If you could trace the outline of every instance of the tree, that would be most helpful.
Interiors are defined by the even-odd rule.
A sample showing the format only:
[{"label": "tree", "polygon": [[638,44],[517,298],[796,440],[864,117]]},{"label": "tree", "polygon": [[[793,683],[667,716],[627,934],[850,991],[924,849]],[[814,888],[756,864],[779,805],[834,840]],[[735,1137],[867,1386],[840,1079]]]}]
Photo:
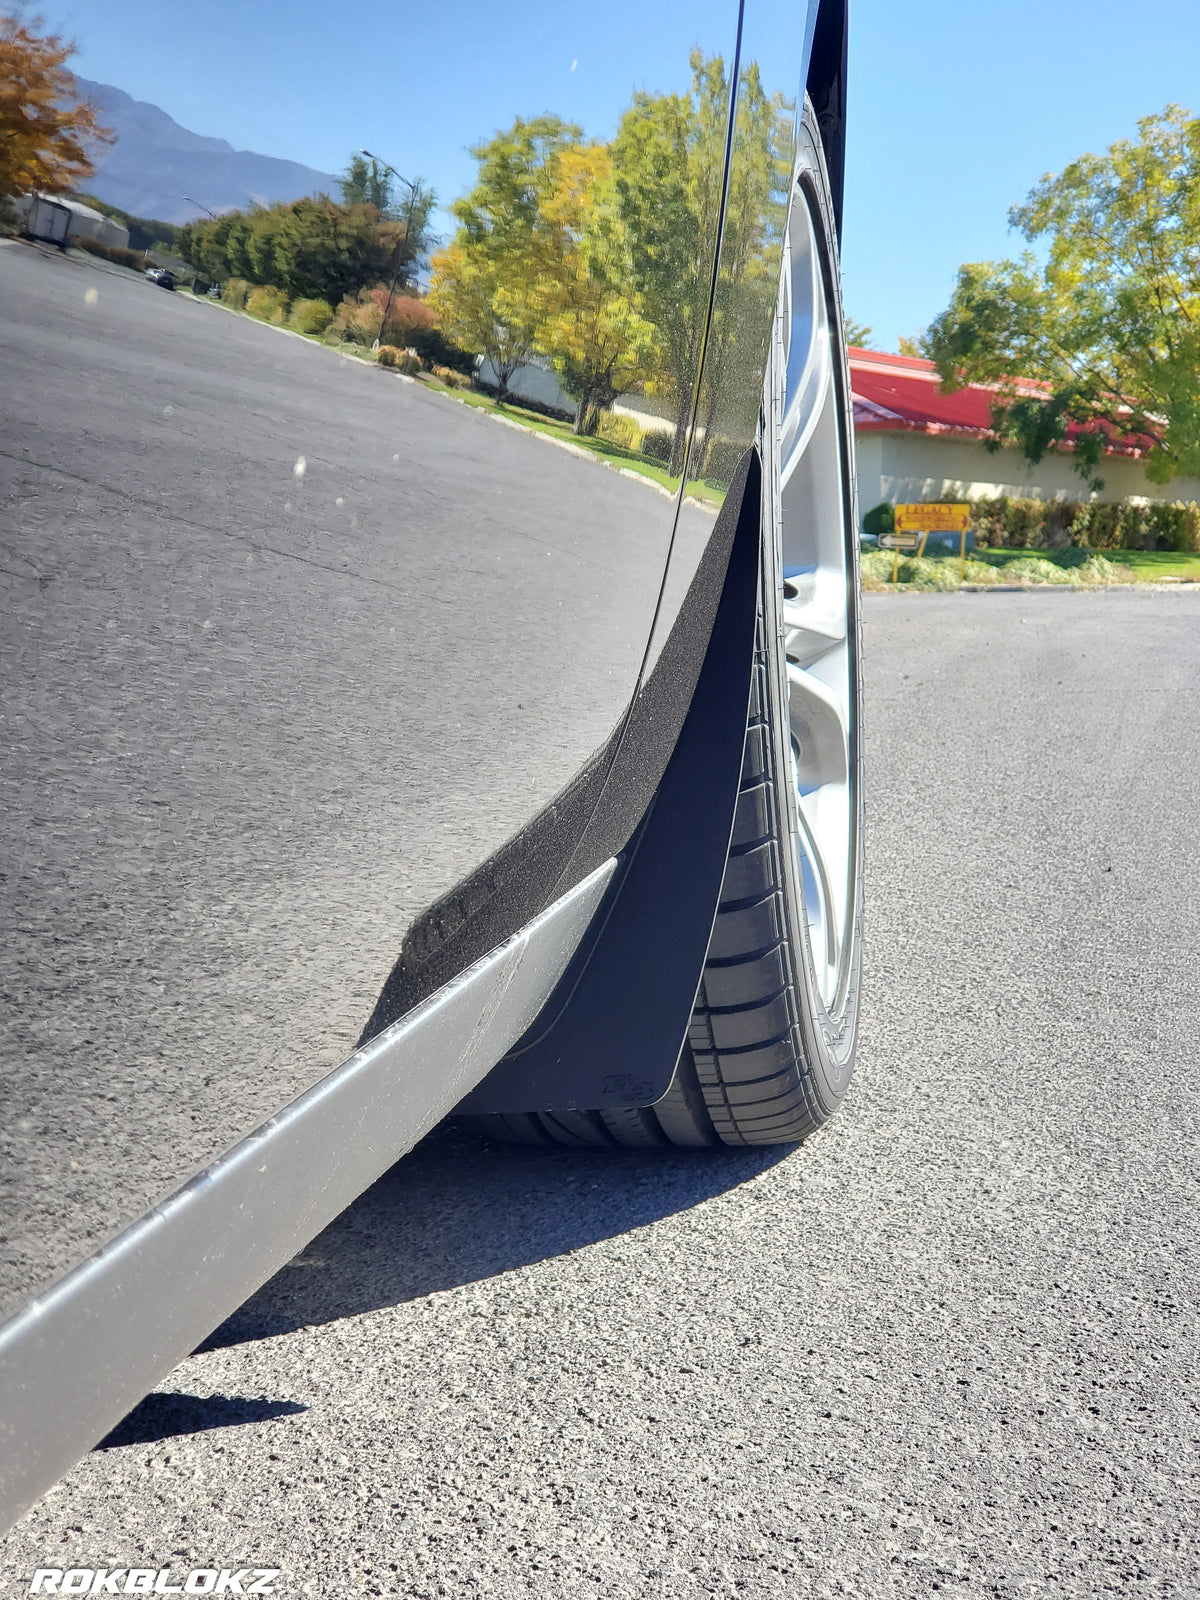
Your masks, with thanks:
[{"label": "tree", "polygon": [[1044,264],[1027,251],[1020,259],[961,266],[950,305],[930,326],[922,345],[950,388],[978,380],[997,385],[993,448],[1012,442],[1034,463],[1049,450],[1070,442],[1076,468],[1096,486],[1103,482],[1092,474],[1113,437],[1131,438],[1149,450],[1145,469],[1152,480],[1166,481],[1179,472],[1200,473],[1200,122],[1180,107],[1173,106],[1138,123],[1139,139],[1115,142],[1104,156],[1085,155],[1057,175],[1046,175],[1009,219],[1028,241],[1047,241]]},{"label": "tree", "polygon": [[873,330],[871,326],[863,324],[846,315],[844,319],[846,341],[848,346],[860,348],[869,348]]},{"label": "tree", "polygon": [[386,278],[397,251],[404,248],[404,226],[381,219],[374,205],[343,206],[324,196],[243,212],[229,212],[215,219],[193,222],[180,230],[179,249],[184,258],[212,279],[243,277],[256,284],[279,287],[290,297],[323,299],[332,303]]},{"label": "tree", "polygon": [[[730,170],[711,322],[704,357],[704,386],[700,410],[705,476],[721,477],[720,456],[730,452],[718,436],[718,425],[744,448],[751,442],[760,409],[768,343],[775,309],[791,180],[793,106],[780,95],[766,95],[756,62],[742,69],[738,89]],[[713,77],[714,103],[719,107],[724,74]],[[759,361],[752,365],[745,356],[757,346]]]},{"label": "tree", "polygon": [[361,151],[352,156],[345,173],[337,182],[346,207],[372,206],[382,219],[403,222],[403,231],[398,237],[389,271],[393,279],[412,285],[416,275],[416,267],[434,242],[429,223],[438,198],[435,191],[418,177],[410,184],[374,157],[367,158]]},{"label": "tree", "polygon": [[544,320],[544,208],[557,183],[559,154],[581,140],[581,130],[553,115],[521,120],[470,151],[479,165],[475,187],[451,208],[460,225],[449,247],[435,255],[429,299],[448,337],[462,347],[483,354],[495,368],[499,400],[507,399],[509,378],[536,353],[539,326]]},{"label": "tree", "polygon": [[64,66],[74,47],[55,34],[40,35],[15,14],[0,16],[0,195],[21,195],[35,191],[70,192],[94,173],[91,151],[97,143],[111,142],[111,131],[98,125],[96,112],[89,102],[78,98],[75,76]]},{"label": "tree", "polygon": [[[725,366],[747,328],[762,323],[765,337],[777,288],[779,252],[790,172],[785,170],[787,108],[781,98],[766,96],[756,64],[746,66],[739,81],[734,157],[726,206],[719,275],[714,273],[731,86],[721,56],[705,57],[698,49],[691,54],[692,83],[689,94],[653,96],[639,91],[621,121],[612,148],[618,204],[628,230],[633,277],[647,317],[654,326],[661,361],[654,385],[672,402],[675,423],[669,468],[681,472],[693,405],[699,400],[705,436],[714,441],[718,407],[731,402]],[[708,378],[704,397],[695,394],[702,356]]]},{"label": "tree", "polygon": [[646,316],[656,327],[660,360],[657,383],[673,406],[675,423],[668,466],[672,473],[681,472],[711,295],[728,96],[720,57],[711,62],[692,52],[692,94],[653,96],[639,90],[622,119],[612,147],[615,185],[620,212],[628,230],[634,282],[642,298]]},{"label": "tree", "polygon": [[539,311],[536,340],[539,349],[552,360],[564,388],[578,403],[574,432],[583,436],[595,433],[600,411],[652,371],[656,356],[655,328],[641,313],[639,296],[630,286],[630,256],[627,229],[619,213],[612,184],[612,160],[605,145],[567,146],[556,158],[554,184],[545,198],[533,237],[537,265],[536,298]]},{"label": "tree", "polygon": [[518,277],[510,281],[505,275],[503,258],[490,256],[459,238],[433,257],[433,273],[428,300],[446,336],[461,348],[481,354],[491,363],[496,375],[498,400],[509,399],[509,382],[514,372],[534,355],[540,309],[532,279]]},{"label": "tree", "polygon": [[346,206],[371,204],[382,214],[388,212],[392,202],[392,173],[375,158],[368,158],[359,151],[352,156],[345,173],[337,182]]}]

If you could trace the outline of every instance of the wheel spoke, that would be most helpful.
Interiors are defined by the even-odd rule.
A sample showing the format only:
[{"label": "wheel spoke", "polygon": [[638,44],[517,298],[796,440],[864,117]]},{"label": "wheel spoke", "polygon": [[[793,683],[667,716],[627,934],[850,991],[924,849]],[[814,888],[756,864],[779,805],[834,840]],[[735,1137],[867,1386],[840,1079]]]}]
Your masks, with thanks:
[{"label": "wheel spoke", "polygon": [[836,1002],[849,943],[856,804],[850,721],[852,709],[849,585],[842,430],[835,370],[836,353],[812,216],[802,191],[796,191],[789,222],[785,285],[780,304],[786,361],[779,431],[779,467],[781,538],[785,576],[780,604],[780,623],[786,658],[798,855],[817,986],[827,1007]]}]

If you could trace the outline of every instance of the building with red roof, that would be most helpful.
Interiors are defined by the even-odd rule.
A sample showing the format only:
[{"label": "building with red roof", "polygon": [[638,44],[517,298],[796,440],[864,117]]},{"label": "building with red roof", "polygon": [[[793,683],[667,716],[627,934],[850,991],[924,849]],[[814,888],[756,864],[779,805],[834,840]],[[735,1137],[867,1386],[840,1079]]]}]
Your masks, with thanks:
[{"label": "building with red roof", "polygon": [[985,385],[970,385],[952,393],[944,393],[935,366],[925,359],[852,347],[849,360],[856,442],[860,515],[883,500],[891,503],[1013,495],[1047,499],[1152,500],[1200,500],[1200,480],[1177,478],[1164,485],[1151,483],[1144,473],[1145,449],[1123,440],[1107,450],[1097,475],[1104,479],[1104,489],[1094,495],[1073,467],[1070,449],[1051,452],[1035,467],[1011,447],[990,453],[984,442],[991,437],[991,411],[996,391]]}]

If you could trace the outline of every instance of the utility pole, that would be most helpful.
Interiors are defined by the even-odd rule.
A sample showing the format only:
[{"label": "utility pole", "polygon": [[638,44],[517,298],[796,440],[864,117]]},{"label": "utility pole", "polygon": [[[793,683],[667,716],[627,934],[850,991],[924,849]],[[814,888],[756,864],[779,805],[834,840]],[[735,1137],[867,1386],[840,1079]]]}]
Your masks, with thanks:
[{"label": "utility pole", "polygon": [[[405,179],[391,166],[365,148],[360,148],[360,153],[381,165],[384,171],[391,173],[410,192],[406,218],[403,245],[406,249],[411,247],[412,224],[421,180],[412,181]],[[401,266],[401,243],[397,243],[394,265],[386,305],[380,327],[380,336],[386,330]],[[382,337],[377,337],[373,343],[373,350],[378,351]]]}]

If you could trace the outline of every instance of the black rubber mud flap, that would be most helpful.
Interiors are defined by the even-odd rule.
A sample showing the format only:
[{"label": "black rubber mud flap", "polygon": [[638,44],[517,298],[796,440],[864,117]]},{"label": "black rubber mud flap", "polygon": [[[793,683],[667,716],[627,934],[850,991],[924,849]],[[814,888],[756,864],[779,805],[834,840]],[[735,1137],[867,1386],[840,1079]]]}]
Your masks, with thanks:
[{"label": "black rubber mud flap", "polygon": [[621,866],[583,944],[545,1008],[518,1044],[457,1108],[457,1114],[515,1113],[646,1106],[661,1098],[669,1088],[695,1000],[720,894],[739,788],[753,659],[760,559],[761,477],[756,455],[750,451],[730,491],[740,490],[740,510],[710,641],[682,730],[655,797],[621,858]]}]

